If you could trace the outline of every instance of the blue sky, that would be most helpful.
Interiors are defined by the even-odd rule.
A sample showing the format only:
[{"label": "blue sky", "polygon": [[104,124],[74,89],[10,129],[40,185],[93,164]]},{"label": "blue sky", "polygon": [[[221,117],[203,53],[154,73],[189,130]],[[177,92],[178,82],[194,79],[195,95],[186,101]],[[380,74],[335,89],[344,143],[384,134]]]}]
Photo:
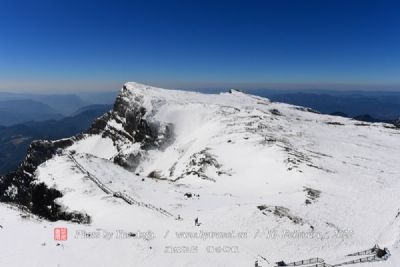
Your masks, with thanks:
[{"label": "blue sky", "polygon": [[316,88],[335,89],[400,90],[400,1],[341,0],[331,1],[294,0],[258,1],[117,1],[82,1],[0,0],[0,91],[68,91],[113,90],[126,81],[138,81],[166,87],[194,88],[211,87],[263,88]]}]

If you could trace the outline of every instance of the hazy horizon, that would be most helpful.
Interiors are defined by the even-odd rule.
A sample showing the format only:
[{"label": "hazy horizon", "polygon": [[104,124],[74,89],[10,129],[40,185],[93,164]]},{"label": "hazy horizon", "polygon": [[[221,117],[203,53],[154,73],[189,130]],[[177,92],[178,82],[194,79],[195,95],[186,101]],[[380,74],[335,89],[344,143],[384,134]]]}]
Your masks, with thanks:
[{"label": "hazy horizon", "polygon": [[103,93],[119,91],[126,82],[138,82],[152,86],[170,89],[191,90],[213,89],[218,90],[238,89],[243,90],[265,90],[300,91],[306,91],[310,90],[317,91],[336,91],[341,92],[345,91],[378,92],[400,92],[400,85],[394,84],[348,84],[332,83],[328,84],[296,83],[291,84],[283,83],[220,83],[206,82],[198,83],[162,82],[157,82],[129,80],[128,81],[108,83],[104,82],[89,82],[79,83],[75,82],[63,83],[23,83],[23,85],[16,83],[10,83],[2,84],[0,80],[0,93],[41,94],[56,94]]}]

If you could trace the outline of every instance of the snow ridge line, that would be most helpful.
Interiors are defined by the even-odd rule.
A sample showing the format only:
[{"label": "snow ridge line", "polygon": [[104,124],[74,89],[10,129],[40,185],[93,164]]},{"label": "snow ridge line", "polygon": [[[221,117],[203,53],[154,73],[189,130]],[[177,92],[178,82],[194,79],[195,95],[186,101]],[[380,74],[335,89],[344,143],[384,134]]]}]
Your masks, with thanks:
[{"label": "snow ridge line", "polygon": [[172,217],[173,215],[169,212],[161,208],[155,206],[151,204],[140,202],[136,200],[130,196],[124,193],[118,192],[116,192],[112,190],[103,183],[96,177],[93,175],[82,166],[75,158],[72,154],[68,154],[67,156],[71,159],[79,170],[83,173],[87,175],[89,179],[95,183],[101,190],[107,194],[111,194],[114,197],[119,198],[123,200],[128,204],[131,205],[135,205],[147,208],[160,213],[166,216],[168,216]]}]

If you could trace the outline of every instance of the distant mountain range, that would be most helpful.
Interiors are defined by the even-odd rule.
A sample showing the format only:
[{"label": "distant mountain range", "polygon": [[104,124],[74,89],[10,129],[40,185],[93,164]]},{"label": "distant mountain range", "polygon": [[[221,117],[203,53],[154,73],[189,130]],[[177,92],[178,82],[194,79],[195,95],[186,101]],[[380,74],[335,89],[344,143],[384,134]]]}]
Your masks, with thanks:
[{"label": "distant mountain range", "polygon": [[26,100],[16,100],[0,101],[0,125],[4,125],[6,126],[29,121],[56,119],[59,119],[63,117],[58,111],[52,108],[48,105],[32,100],[24,99]]},{"label": "distant mountain range", "polygon": [[51,140],[63,138],[75,135],[86,130],[96,118],[100,116],[112,108],[112,105],[101,105],[100,104],[83,107],[72,116],[63,118],[58,120],[32,121],[11,126],[0,126],[0,174],[3,174],[16,168],[23,159],[30,144],[33,140],[40,139],[49,139]]},{"label": "distant mountain range", "polygon": [[41,103],[46,105],[64,116],[70,115],[71,113],[84,106],[92,104],[97,102],[91,102],[84,100],[80,97],[74,94],[40,94],[20,93],[16,93],[0,92],[0,101],[6,101],[25,100],[29,100]]},{"label": "distant mountain range", "polygon": [[81,112],[80,109],[94,104],[111,104],[116,96],[117,92],[94,92],[70,94],[42,94],[20,93],[16,93],[0,92],[0,125],[7,126],[24,123],[31,121],[43,121],[51,119],[60,119],[67,116],[72,116]]}]

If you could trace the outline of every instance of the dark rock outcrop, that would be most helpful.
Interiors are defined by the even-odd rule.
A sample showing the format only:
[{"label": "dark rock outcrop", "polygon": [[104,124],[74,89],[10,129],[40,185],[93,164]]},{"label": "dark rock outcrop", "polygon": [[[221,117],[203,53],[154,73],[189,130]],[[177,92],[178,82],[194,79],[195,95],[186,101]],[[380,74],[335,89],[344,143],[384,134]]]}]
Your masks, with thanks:
[{"label": "dark rock outcrop", "polygon": [[[88,133],[101,134],[105,137],[111,138],[120,153],[114,157],[114,163],[118,164],[130,170],[134,171],[147,150],[156,149],[163,149],[174,141],[174,125],[169,123],[162,123],[154,121],[150,121],[146,118],[148,112],[144,106],[142,96],[135,94],[124,86],[114,103],[113,110],[95,121]],[[131,143],[136,143],[140,143],[141,151],[136,151],[133,153],[125,153],[119,146]],[[121,125],[121,128],[109,127],[107,123],[112,120]]]},{"label": "dark rock outcrop", "polygon": [[29,211],[52,221],[61,220],[69,220],[84,223],[90,223],[90,217],[85,214],[71,212],[67,212],[59,205],[54,200],[62,196],[61,192],[53,188],[49,188],[43,183],[38,183],[34,173],[39,165],[49,159],[61,149],[69,146],[73,143],[73,139],[63,139],[58,141],[45,141],[41,140],[32,142],[28,150],[26,158],[16,171],[8,174],[0,178],[0,201],[17,204],[27,208]]}]

